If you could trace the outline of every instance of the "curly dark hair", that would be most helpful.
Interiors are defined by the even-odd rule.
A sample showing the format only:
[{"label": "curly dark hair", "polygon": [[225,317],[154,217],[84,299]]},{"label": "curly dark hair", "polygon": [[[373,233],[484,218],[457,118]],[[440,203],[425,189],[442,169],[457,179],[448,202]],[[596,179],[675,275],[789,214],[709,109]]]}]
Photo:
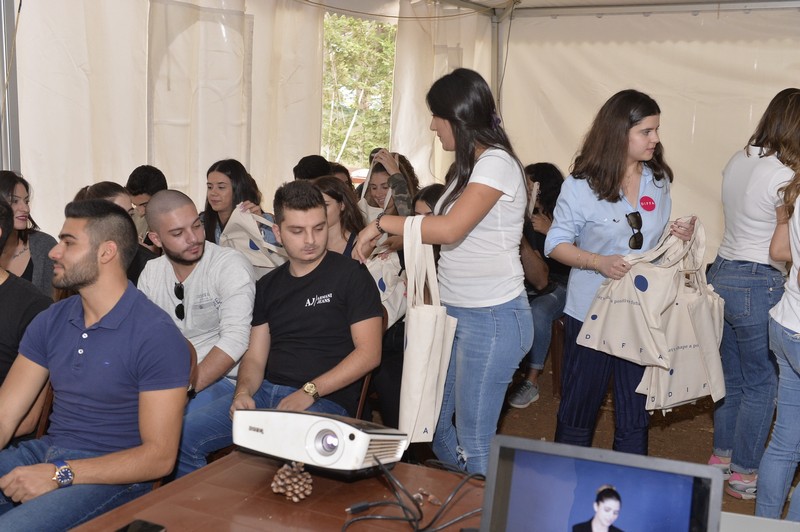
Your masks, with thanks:
[{"label": "curly dark hair", "polygon": [[[2,170],[0,173],[0,198],[4,199],[9,205],[13,204],[14,191],[17,184],[21,184],[25,189],[28,195],[31,196],[31,187],[28,181],[21,176],[12,171]],[[29,234],[34,231],[38,231],[39,227],[29,213],[28,218],[30,222],[30,227],[18,231],[18,237],[23,243],[27,243]]]},{"label": "curly dark hair", "polygon": [[538,182],[540,186],[538,199],[541,206],[542,213],[552,219],[554,210],[564,179],[564,177],[560,170],[551,163],[543,162],[527,165],[525,168],[525,175],[533,182]]}]

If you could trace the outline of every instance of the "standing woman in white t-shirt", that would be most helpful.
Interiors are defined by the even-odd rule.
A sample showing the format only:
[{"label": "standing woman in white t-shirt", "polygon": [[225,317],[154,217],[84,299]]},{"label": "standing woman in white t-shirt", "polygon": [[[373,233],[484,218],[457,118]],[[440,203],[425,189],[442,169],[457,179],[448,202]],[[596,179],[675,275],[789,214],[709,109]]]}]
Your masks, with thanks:
[{"label": "standing woman in white t-shirt", "polygon": [[[434,451],[441,461],[454,464],[471,473],[485,473],[491,439],[494,435],[507,387],[520,361],[530,348],[533,337],[532,318],[524,287],[519,248],[527,199],[527,190],[523,170],[500,123],[492,94],[485,80],[477,72],[460,68],[436,81],[427,94],[427,103],[433,115],[430,129],[436,132],[445,150],[455,152],[455,163],[444,192],[434,211],[437,215],[427,216],[421,226],[424,243],[442,244],[438,272],[441,299],[449,314],[459,319],[444,393],[443,404],[433,443]],[[396,235],[403,234],[404,217],[385,215],[371,223],[359,234],[357,251],[362,260],[369,255],[372,243],[384,232]]]},{"label": "standing woman in white t-shirt", "polygon": [[[783,132],[780,139],[778,157],[793,175],[791,181],[781,190],[784,212],[779,210],[778,223],[770,248],[770,257],[775,260],[792,260],[792,268],[786,284],[785,292],[779,303],[770,311],[769,330],[770,347],[777,360],[779,371],[777,399],[777,414],[769,445],[760,462],[757,486],[756,516],[780,519],[796,471],[800,460],[800,352],[800,251],[800,91],[795,89],[782,116]],[[796,490],[785,519],[800,522],[800,491]]]},{"label": "standing woman in white t-shirt", "polygon": [[791,101],[796,105],[800,90],[792,88],[783,90],[773,98],[745,148],[735,153],[723,171],[722,195],[725,229],[717,257],[709,272],[708,279],[725,302],[725,317],[720,350],[726,390],[726,396],[715,404],[713,450],[709,463],[723,470],[728,479],[725,490],[728,494],[741,499],[755,499],[757,474],[774,415],[777,380],[775,359],[769,348],[769,310],[778,303],[784,292],[784,264],[771,261],[769,254],[770,242],[777,223],[776,209],[781,207],[780,190],[795,174],[783,161],[782,144],[788,132],[798,133],[784,118]]}]

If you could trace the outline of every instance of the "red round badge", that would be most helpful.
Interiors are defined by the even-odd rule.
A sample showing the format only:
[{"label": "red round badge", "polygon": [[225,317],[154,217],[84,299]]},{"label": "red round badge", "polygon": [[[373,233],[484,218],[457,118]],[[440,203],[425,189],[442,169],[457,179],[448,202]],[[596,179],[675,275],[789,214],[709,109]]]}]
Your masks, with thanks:
[{"label": "red round badge", "polygon": [[640,206],[643,210],[648,211],[653,211],[656,206],[654,199],[648,196],[642,196],[640,200]]}]

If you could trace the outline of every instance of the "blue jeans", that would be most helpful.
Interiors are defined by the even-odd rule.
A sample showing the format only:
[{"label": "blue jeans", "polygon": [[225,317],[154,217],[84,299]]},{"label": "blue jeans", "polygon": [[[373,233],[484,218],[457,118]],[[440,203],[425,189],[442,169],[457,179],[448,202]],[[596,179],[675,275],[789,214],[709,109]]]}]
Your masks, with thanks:
[{"label": "blue jeans", "polygon": [[566,299],[566,286],[560,283],[555,283],[555,290],[544,295],[528,294],[528,298],[532,313],[534,336],[534,341],[531,348],[525,357],[527,369],[543,370],[551,341],[552,329],[552,322],[563,315]]},{"label": "blue jeans", "polygon": [[[77,484],[49,492],[22,504],[17,504],[0,494],[0,530],[11,532],[36,530],[57,531],[70,529],[140,496],[151,490],[152,482],[121,485]],[[59,459],[69,460],[95,457],[102,453],[71,450],[51,446],[49,438],[45,437],[41,439],[24,441],[16,447],[3,450],[0,454],[0,476],[7,474],[16,467],[50,462]]]},{"label": "blue jeans", "polygon": [[197,393],[195,397],[187,403],[185,410],[185,416],[196,410],[201,408],[222,397],[228,397],[231,402],[235,389],[236,381],[224,377]]},{"label": "blue jeans", "polygon": [[[800,334],[782,326],[774,320],[770,319],[770,347],[777,359],[779,374],[777,416],[768,447],[761,460],[757,485],[756,516],[780,519],[790,486],[800,460],[800,383]],[[796,492],[790,504],[787,519],[793,521],[800,521],[800,492]]]},{"label": "blue jeans", "polygon": [[777,370],[774,358],[769,349],[768,311],[781,299],[784,291],[784,277],[779,271],[767,265],[742,261],[730,261],[717,257],[709,272],[709,281],[725,303],[725,318],[720,349],[726,389],[726,396],[716,404],[714,415],[714,453],[723,457],[731,457],[731,470],[743,474],[756,473],[764,451],[774,412],[777,387]]},{"label": "blue jeans", "polygon": [[[178,463],[175,474],[177,479],[206,465],[206,455],[232,444],[232,421],[230,415],[232,396],[223,396],[201,408],[194,410],[184,417],[183,432],[178,457]],[[253,398],[257,408],[275,408],[281,400],[297,390],[293,387],[273,384],[265,379]],[[347,410],[339,404],[322,397],[310,407],[307,411],[320,412],[348,416]],[[275,430],[282,430],[279,426]]]},{"label": "blue jeans", "polygon": [[433,451],[441,461],[457,465],[470,473],[486,473],[491,440],[495,433],[507,387],[524,354],[529,350],[533,339],[532,317],[527,297],[524,293],[509,302],[492,307],[470,308],[447,306],[448,314],[458,319],[458,323],[445,385],[442,407],[433,441]]}]

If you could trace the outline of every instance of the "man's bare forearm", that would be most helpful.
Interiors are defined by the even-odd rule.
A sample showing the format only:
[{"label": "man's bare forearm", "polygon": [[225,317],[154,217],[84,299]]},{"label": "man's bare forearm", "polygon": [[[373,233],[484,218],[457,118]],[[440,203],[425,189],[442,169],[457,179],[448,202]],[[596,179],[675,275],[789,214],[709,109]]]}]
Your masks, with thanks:
[{"label": "man's bare forearm", "polygon": [[211,350],[197,366],[195,381],[193,384],[196,391],[201,391],[225,376],[235,365],[235,361],[223,351],[215,346]]}]

